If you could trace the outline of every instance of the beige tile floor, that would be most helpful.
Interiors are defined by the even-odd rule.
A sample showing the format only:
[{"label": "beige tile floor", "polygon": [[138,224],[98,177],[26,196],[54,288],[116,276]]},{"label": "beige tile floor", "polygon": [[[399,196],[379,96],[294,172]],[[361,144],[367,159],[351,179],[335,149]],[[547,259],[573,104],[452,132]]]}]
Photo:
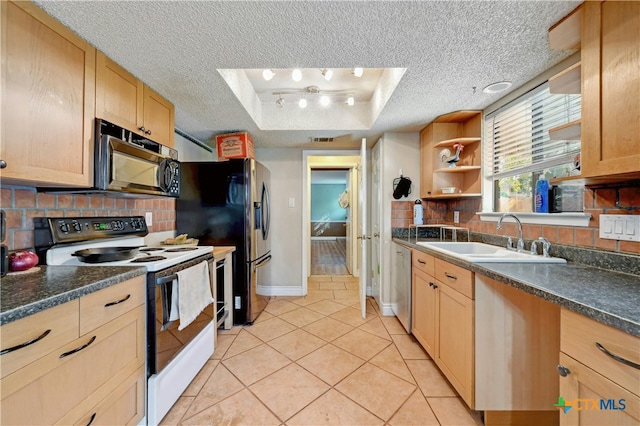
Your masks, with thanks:
[{"label": "beige tile floor", "polygon": [[381,316],[372,300],[367,300],[367,319],[360,316],[358,297],[358,283],[352,276],[311,276],[306,297],[273,297],[254,325],[219,331],[216,349],[212,357],[162,421],[162,425],[239,425],[244,426],[281,425],[482,425],[480,414],[468,409],[413,337],[407,333],[395,317]]}]

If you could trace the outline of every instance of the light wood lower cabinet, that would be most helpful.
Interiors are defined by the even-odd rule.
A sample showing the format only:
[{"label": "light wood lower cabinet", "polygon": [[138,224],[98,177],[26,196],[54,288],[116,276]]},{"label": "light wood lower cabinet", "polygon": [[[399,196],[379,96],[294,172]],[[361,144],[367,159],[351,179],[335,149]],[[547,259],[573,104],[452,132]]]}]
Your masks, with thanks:
[{"label": "light wood lower cabinet", "polygon": [[[108,288],[68,303],[83,316],[80,306],[89,301],[91,305],[104,294],[101,302],[105,309],[118,306],[120,313],[99,323],[93,328],[87,327],[86,332],[60,345],[52,345],[53,350],[42,345],[42,351],[36,359],[2,378],[0,388],[2,396],[0,424],[72,424],[82,422],[96,413],[94,421],[100,418],[106,419],[105,424],[117,419],[113,424],[136,424],[144,417],[144,393],[146,341],[146,310],[143,302],[146,289],[145,277],[141,276],[114,286],[119,290],[125,289],[131,297],[115,305],[104,306],[123,299],[113,298],[116,293],[113,288]],[[20,322],[31,320],[27,317],[9,325],[19,326]],[[17,349],[16,354],[25,349]]]},{"label": "light wood lower cabinet", "polygon": [[[412,333],[425,349],[469,407],[474,408],[474,310],[472,273],[449,263],[415,250],[412,256]],[[438,277],[443,277],[448,281],[454,281],[454,285],[442,282]]]},{"label": "light wood lower cabinet", "polygon": [[[559,393],[568,409],[560,415],[560,425],[600,426],[611,425],[640,425],[640,347],[640,338],[628,334],[563,308],[561,314],[561,348],[558,372],[562,374]],[[627,364],[621,360],[625,360],[636,366]]]}]

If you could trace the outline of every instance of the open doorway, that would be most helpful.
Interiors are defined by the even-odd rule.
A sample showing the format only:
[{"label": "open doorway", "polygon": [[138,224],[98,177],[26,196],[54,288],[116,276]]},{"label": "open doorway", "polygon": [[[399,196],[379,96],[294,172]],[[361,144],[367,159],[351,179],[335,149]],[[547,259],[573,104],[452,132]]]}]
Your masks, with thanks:
[{"label": "open doorway", "polygon": [[[308,154],[304,154],[304,169],[303,196],[304,200],[303,215],[303,257],[305,261],[303,267],[303,276],[305,281],[313,275],[312,268],[312,221],[311,216],[312,172],[325,170],[330,171],[343,171],[346,176],[345,195],[348,201],[348,211],[343,210],[347,218],[345,222],[346,234],[344,242],[347,273],[342,275],[350,275],[354,277],[359,277],[359,244],[357,244],[358,230],[358,214],[359,210],[358,193],[358,180],[359,174],[358,170],[360,159],[359,152],[351,152],[343,151],[344,155],[327,155],[329,152]],[[336,207],[340,200],[335,199]]]},{"label": "open doorway", "polygon": [[310,236],[311,240],[310,251],[310,275],[351,275],[351,266],[347,259],[347,236],[351,221],[351,199],[349,186],[350,172],[349,168],[323,169],[317,169],[311,168],[310,207]]}]

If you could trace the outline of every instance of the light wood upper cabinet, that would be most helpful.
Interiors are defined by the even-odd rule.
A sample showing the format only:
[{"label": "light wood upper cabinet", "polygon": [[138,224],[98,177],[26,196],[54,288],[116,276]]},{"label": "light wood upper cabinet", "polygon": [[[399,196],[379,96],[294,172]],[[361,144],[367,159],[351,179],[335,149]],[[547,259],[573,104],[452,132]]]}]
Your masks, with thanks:
[{"label": "light wood upper cabinet", "polygon": [[594,177],[635,173],[640,175],[640,33],[640,2],[624,1],[590,2],[583,3],[583,15],[581,48],[582,88],[582,177]]},{"label": "light wood upper cabinet", "polygon": [[174,106],[126,70],[98,50],[96,62],[96,117],[101,118],[169,147],[174,147]]},{"label": "light wood upper cabinet", "polygon": [[[482,113],[478,111],[458,111],[438,117],[421,131],[421,198],[429,199],[440,198],[453,198],[476,197],[481,196],[481,127]],[[451,168],[445,157],[456,155],[454,146],[459,144],[464,147],[455,166]],[[443,193],[442,188],[455,187],[454,193]]]},{"label": "light wood upper cabinet", "polygon": [[2,180],[26,185],[73,186],[90,186],[93,182],[92,168],[93,162],[93,128],[95,105],[95,49],[32,3],[1,1],[0,7],[2,59],[1,82],[2,89],[0,158],[7,164],[0,172]]}]

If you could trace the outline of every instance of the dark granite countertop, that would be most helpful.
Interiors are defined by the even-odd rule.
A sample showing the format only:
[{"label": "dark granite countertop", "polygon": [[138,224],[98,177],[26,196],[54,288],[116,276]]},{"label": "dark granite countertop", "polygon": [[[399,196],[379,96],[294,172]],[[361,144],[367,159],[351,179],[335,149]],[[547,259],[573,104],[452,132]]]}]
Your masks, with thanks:
[{"label": "dark granite countertop", "polygon": [[565,264],[485,263],[471,263],[430,249],[404,239],[394,238],[393,241],[422,251],[477,273],[484,275],[518,289],[542,298],[578,313],[636,336],[640,336],[640,277],[588,266],[572,262]]},{"label": "dark granite countertop", "polygon": [[146,274],[146,269],[142,267],[123,267],[96,266],[90,267],[62,266],[41,266],[21,273],[9,274],[0,280],[0,325],[11,322],[78,298],[82,296],[102,289],[138,276]]}]

